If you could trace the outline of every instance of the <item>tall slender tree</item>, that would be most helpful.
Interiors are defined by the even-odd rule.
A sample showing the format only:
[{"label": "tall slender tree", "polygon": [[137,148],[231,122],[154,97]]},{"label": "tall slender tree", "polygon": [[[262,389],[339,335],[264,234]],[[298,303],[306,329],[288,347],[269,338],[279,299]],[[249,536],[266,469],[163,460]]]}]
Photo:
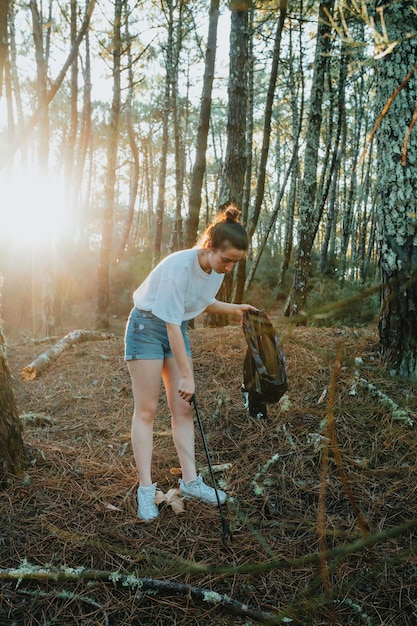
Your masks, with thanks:
[{"label": "tall slender tree", "polygon": [[103,217],[102,236],[97,282],[96,327],[106,330],[109,326],[109,312],[110,284],[109,280],[113,233],[113,225],[115,206],[116,176],[118,148],[118,136],[121,106],[121,32],[122,0],[114,0],[114,13],[112,47],[113,69],[113,93],[108,136],[107,155],[107,165],[104,200],[105,204]]},{"label": "tall slender tree", "polygon": [[230,1],[231,15],[228,94],[227,142],[225,160],[223,168],[219,196],[219,205],[222,206],[229,202],[235,202],[240,208],[242,204],[246,167],[246,131],[247,97],[248,45],[249,40],[248,23],[248,11],[251,5],[251,0],[234,0]]},{"label": "tall slender tree", "polygon": [[196,141],[196,151],[194,164],[191,177],[190,186],[188,213],[185,232],[185,247],[188,248],[194,245],[197,235],[201,205],[203,183],[206,166],[206,155],[210,120],[212,97],[212,91],[214,75],[216,53],[218,20],[219,16],[219,0],[211,0],[210,7],[208,36],[205,57],[205,65],[200,106],[199,122]]},{"label": "tall slender tree", "polygon": [[48,76],[47,65],[47,58],[45,54],[44,35],[43,20],[38,7],[37,0],[30,0],[29,5],[31,10],[32,18],[33,37],[34,43],[37,73],[37,94],[38,116],[38,126],[39,148],[38,161],[41,171],[47,171],[48,167],[49,141],[49,123],[47,93]]},{"label": "tall slender tree", "polygon": [[380,346],[383,357],[397,374],[416,381],[417,377],[417,181],[415,174],[417,163],[417,136],[414,125],[417,120],[417,64],[415,60],[417,16],[411,3],[385,3],[378,0],[375,4],[375,19],[380,35],[381,47],[377,63],[377,87],[376,114],[379,127],[376,134],[378,165],[377,202],[380,242],[381,294],[381,309],[379,321]]},{"label": "tall slender tree", "polygon": [[125,113],[127,133],[131,156],[131,163],[129,179],[129,195],[127,211],[123,226],[122,234],[118,249],[117,257],[120,259],[124,256],[131,231],[134,215],[134,211],[137,198],[140,171],[139,158],[139,153],[134,124],[134,118],[133,114],[134,108],[134,97],[135,93],[134,86],[133,61],[132,54],[132,40],[129,30],[129,23],[128,6],[126,2],[125,7],[126,12],[125,23],[125,35],[127,59],[128,63],[127,69],[128,73],[128,93],[125,108]]},{"label": "tall slender tree", "polygon": [[8,20],[9,0],[3,0],[0,4],[0,97],[2,96],[3,86],[3,81],[4,71],[6,63],[8,56]]},{"label": "tall slender tree", "polygon": [[[249,44],[248,13],[251,7],[251,0],[230,0],[231,18],[229,61],[228,98],[227,144],[220,185],[219,198],[220,209],[229,203],[234,203],[241,209],[243,199],[247,159],[246,152],[246,124],[248,89],[248,60]],[[226,276],[219,294],[219,299],[231,302],[233,290],[233,278],[231,274]],[[227,316],[211,316],[206,319],[210,325],[225,325],[228,321]]]},{"label": "tall slender tree", "polygon": [[251,220],[248,231],[249,237],[252,237],[256,229],[264,197],[265,190],[266,172],[271,136],[271,126],[274,100],[280,57],[282,35],[287,14],[287,3],[283,0],[277,21],[269,82],[265,106],[264,119],[264,124],[262,138],[262,143],[255,198]]},{"label": "tall slender tree", "polygon": [[286,303],[284,314],[288,316],[299,316],[305,313],[310,269],[312,248],[318,224],[318,217],[316,213],[318,160],[320,143],[320,132],[323,114],[322,110],[324,93],[325,79],[328,63],[328,58],[331,41],[330,34],[332,29],[327,16],[333,12],[334,0],[322,0],[319,7],[318,23],[310,105],[304,162],[304,172],[302,184],[302,195],[299,210],[298,233],[298,245],[296,255],[292,287]]}]

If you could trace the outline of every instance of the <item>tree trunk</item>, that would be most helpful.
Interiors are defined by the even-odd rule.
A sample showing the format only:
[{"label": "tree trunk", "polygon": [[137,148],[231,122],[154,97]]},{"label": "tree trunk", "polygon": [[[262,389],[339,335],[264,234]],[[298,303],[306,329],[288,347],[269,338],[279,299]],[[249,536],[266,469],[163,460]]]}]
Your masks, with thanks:
[{"label": "tree trunk", "polygon": [[6,62],[8,55],[8,10],[9,0],[3,0],[0,4],[0,97],[2,96],[3,82],[3,78],[4,70]]},{"label": "tree trunk", "polygon": [[258,177],[253,211],[248,232],[249,237],[252,237],[256,229],[264,197],[266,174],[266,170],[268,158],[271,132],[271,126],[276,83],[277,79],[280,55],[282,34],[287,13],[287,6],[286,2],[281,9],[277,25],[275,37],[271,69],[265,108],[262,141],[261,154],[258,172]]},{"label": "tree trunk", "polygon": [[185,238],[185,247],[190,248],[195,244],[198,229],[203,182],[206,166],[206,154],[211,112],[212,92],[216,54],[217,36],[217,31],[219,12],[219,0],[211,0],[209,27],[206,52],[205,57],[205,67],[200,108],[200,115],[196,143],[196,149],[195,160],[190,183],[189,202],[188,215],[186,223]]},{"label": "tree trunk", "polygon": [[47,95],[47,66],[44,53],[43,30],[42,18],[40,16],[36,0],[30,0],[29,3],[32,15],[33,37],[34,42],[37,74],[37,91],[39,138],[39,164],[41,172],[47,171],[48,165],[49,139],[49,125]]},{"label": "tree trunk", "polygon": [[[293,28],[291,27],[289,31],[289,55],[290,59],[289,72],[289,90],[291,95],[292,107],[292,124],[294,141],[298,141],[301,132],[302,120],[304,116],[305,96],[305,85],[303,59],[304,55],[303,42],[303,30],[300,25],[298,36],[298,47],[299,51],[298,58],[299,68],[295,67],[293,60],[295,56],[293,40]],[[279,298],[281,294],[281,289],[284,285],[286,273],[289,267],[293,247],[295,207],[299,204],[300,158],[298,154],[291,173],[291,178],[285,220],[285,228],[282,263],[279,271],[277,284],[278,288],[276,296]]]},{"label": "tree trunk", "polygon": [[[24,457],[24,449],[22,435],[22,429],[13,392],[11,381],[11,377],[7,357],[6,344],[1,323],[0,324],[0,485],[2,484],[8,472],[18,473],[22,468]],[[1,294],[1,284],[2,280],[0,276],[0,296]]]},{"label": "tree trunk", "polygon": [[328,141],[329,145],[333,145],[333,150],[326,188],[321,199],[321,206],[319,213],[323,212],[325,202],[328,198],[328,212],[324,237],[321,248],[319,267],[320,272],[324,273],[327,268],[327,258],[330,239],[332,231],[335,226],[335,215],[336,193],[340,166],[346,145],[346,116],[345,111],[346,105],[345,88],[347,72],[347,54],[346,46],[343,44],[342,51],[339,67],[340,66],[338,88],[337,115],[337,126],[335,138],[329,136]]},{"label": "tree trunk", "polygon": [[77,239],[85,242],[86,236],[86,206],[88,206],[88,189],[89,185],[83,184],[84,174],[87,174],[86,167],[88,149],[91,143],[92,107],[91,95],[92,89],[90,44],[88,28],[85,34],[85,49],[84,62],[82,66],[83,72],[83,102],[81,114],[79,139],[78,140],[78,147],[76,151],[76,167],[72,192],[73,204],[72,213],[74,228],[78,235]]},{"label": "tree trunk", "polygon": [[183,193],[185,169],[185,157],[181,132],[181,111],[179,94],[178,89],[178,82],[179,60],[182,47],[183,32],[184,24],[183,11],[185,7],[185,3],[179,3],[179,13],[176,26],[176,40],[174,50],[174,57],[172,65],[171,78],[171,105],[173,121],[174,137],[175,173],[175,216],[173,225],[171,231],[171,236],[169,246],[169,253],[177,251],[183,247],[183,236],[182,215]]},{"label": "tree trunk", "polygon": [[410,132],[416,116],[417,78],[415,70],[415,58],[414,41],[407,36],[408,32],[417,30],[417,16],[409,3],[385,5],[376,1],[376,23],[382,32],[386,28],[389,40],[398,42],[391,52],[378,59],[377,100],[378,110],[391,100],[391,104],[382,119],[377,134],[378,175],[377,204],[380,238],[381,304],[379,323],[380,349],[384,359],[395,373],[413,381],[417,380],[417,224],[416,216],[417,180],[415,173],[415,165],[417,157],[417,136],[414,129]]},{"label": "tree trunk", "polygon": [[298,147],[296,141],[293,149],[293,153],[287,168],[281,188],[277,196],[274,209],[267,226],[266,231],[261,241],[255,258],[252,263],[250,271],[247,280],[245,288],[249,290],[262,254],[267,242],[270,233],[277,219],[285,189],[291,173],[297,162],[298,154]]},{"label": "tree trunk", "polygon": [[[246,170],[246,134],[248,51],[249,43],[248,20],[248,12],[251,4],[249,0],[244,0],[240,2],[231,2],[230,7],[232,11],[231,18],[229,65],[227,141],[225,160],[221,181],[219,196],[220,208],[233,201],[241,209],[243,198],[244,183]],[[230,302],[233,294],[233,273],[226,275],[218,296],[220,300]],[[215,326],[222,326],[228,324],[228,316],[220,315],[206,315],[206,325]],[[239,8],[234,8],[236,4]]]},{"label": "tree trunk", "polygon": [[125,254],[131,231],[133,221],[135,204],[136,204],[138,190],[140,169],[139,162],[139,153],[136,138],[136,134],[133,122],[132,115],[134,96],[134,88],[133,65],[131,46],[131,38],[129,32],[128,8],[126,4],[125,11],[126,11],[125,26],[125,37],[127,44],[128,76],[128,95],[125,107],[126,111],[126,122],[128,141],[131,153],[132,163],[130,168],[129,191],[129,198],[126,216],[124,222],[121,240],[119,246],[117,257],[120,260]]},{"label": "tree trunk", "polygon": [[248,30],[248,18],[249,0],[235,3],[244,8],[239,10],[233,9],[234,2],[231,3],[230,60],[229,67],[228,100],[227,146],[219,196],[219,205],[223,206],[230,202],[235,202],[240,208],[242,204],[245,172],[246,168],[246,155],[245,151],[246,141],[247,88],[248,50],[249,35]]},{"label": "tree trunk", "polygon": [[169,120],[171,96],[173,67],[174,29],[174,11],[173,0],[167,0],[168,16],[168,32],[165,57],[166,70],[165,87],[163,100],[162,119],[162,140],[160,162],[158,181],[158,194],[156,210],[154,251],[153,260],[153,266],[159,262],[161,254],[162,238],[163,222],[165,210],[165,192],[168,154],[169,128]]},{"label": "tree trunk", "polygon": [[[255,9],[252,4],[248,14],[249,20],[248,26],[250,35],[248,45],[248,67],[247,78],[248,82],[247,115],[246,150],[247,157],[241,211],[241,221],[247,227],[249,219],[249,215],[252,187],[253,140],[254,128],[254,103],[255,99],[254,80],[255,63],[253,34],[254,30],[254,17]],[[233,291],[233,303],[241,303],[244,298],[245,287],[248,262],[251,255],[251,246],[249,243],[248,259],[246,256],[240,260],[234,273],[235,283]]]},{"label": "tree trunk", "polygon": [[316,203],[318,158],[320,142],[320,132],[322,121],[322,110],[324,91],[325,77],[328,65],[328,58],[331,42],[330,34],[331,28],[327,15],[333,11],[334,0],[323,0],[320,5],[317,33],[317,40],[314,63],[314,70],[310,103],[309,122],[307,133],[304,166],[304,175],[302,183],[302,195],[299,210],[298,243],[292,287],[284,311],[284,315],[292,317],[304,315],[307,303],[307,295],[309,275],[311,262],[311,253],[317,226]]},{"label": "tree trunk", "polygon": [[105,188],[105,202],[100,253],[97,282],[97,295],[96,326],[100,329],[109,329],[109,293],[110,289],[109,280],[113,230],[113,222],[115,199],[115,191],[117,160],[118,133],[121,101],[121,77],[120,73],[121,41],[121,12],[122,4],[121,0],[115,0],[113,43],[113,93],[108,141],[107,164],[107,172]]}]

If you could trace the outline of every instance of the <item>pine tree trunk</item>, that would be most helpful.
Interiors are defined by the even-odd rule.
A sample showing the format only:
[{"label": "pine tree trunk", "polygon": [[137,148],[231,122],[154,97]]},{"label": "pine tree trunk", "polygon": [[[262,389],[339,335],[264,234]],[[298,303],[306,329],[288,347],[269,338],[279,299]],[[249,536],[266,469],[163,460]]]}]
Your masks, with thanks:
[{"label": "pine tree trunk", "polygon": [[109,278],[113,231],[113,222],[115,199],[115,187],[116,181],[118,133],[121,102],[121,38],[121,12],[122,4],[121,0],[115,0],[113,43],[113,94],[109,130],[107,160],[107,173],[105,189],[105,204],[102,231],[102,239],[100,251],[100,260],[98,269],[97,288],[96,327],[104,330],[109,328],[109,313],[110,283]]},{"label": "pine tree trunk", "polygon": [[24,449],[22,435],[22,429],[18,413],[15,399],[11,383],[11,377],[7,359],[6,344],[1,323],[0,325],[0,486],[8,472],[17,473],[22,469],[24,458]]},{"label": "pine tree trunk", "polygon": [[3,93],[3,80],[4,70],[6,63],[8,55],[8,0],[4,0],[0,4],[0,98]]},{"label": "pine tree trunk", "polygon": [[380,232],[381,304],[379,323],[380,347],[382,355],[395,374],[417,381],[417,222],[416,217],[417,179],[415,173],[417,154],[417,136],[414,129],[410,132],[416,105],[417,83],[414,40],[407,37],[407,33],[417,29],[417,17],[411,5],[404,3],[381,6],[379,1],[376,5],[378,18],[382,14],[385,23],[375,22],[380,29],[386,29],[390,41],[398,42],[391,52],[381,57],[378,62],[377,105],[376,116],[380,115],[380,110],[386,103],[392,102],[382,119],[377,132],[378,172],[377,206]]},{"label": "pine tree trunk", "polygon": [[[219,203],[221,207],[231,202],[236,203],[238,207],[242,207],[245,174],[246,170],[246,128],[247,98],[248,46],[249,42],[248,23],[249,0],[244,0],[240,2],[231,2],[230,61],[229,67],[228,102],[227,147],[219,194]],[[218,295],[219,300],[230,302],[232,298],[233,288],[233,274],[226,274],[221,289]],[[222,315],[206,315],[206,324],[210,326],[223,326],[228,324],[228,316]]]},{"label": "pine tree trunk", "polygon": [[217,39],[217,31],[219,12],[219,0],[211,0],[209,27],[205,60],[205,68],[202,91],[200,110],[199,124],[197,134],[195,160],[190,184],[188,216],[186,221],[185,244],[186,249],[192,247],[196,242],[199,220],[203,182],[206,166],[206,154],[209,129],[212,97],[212,90],[214,75]]},{"label": "pine tree trunk", "polygon": [[136,130],[133,123],[132,113],[134,98],[134,89],[133,62],[131,46],[131,39],[129,31],[128,9],[125,5],[125,38],[127,42],[128,78],[128,94],[125,106],[126,112],[126,125],[129,145],[131,153],[132,164],[130,169],[129,190],[129,200],[126,215],[123,226],[122,234],[118,250],[117,257],[120,260],[125,254],[131,232],[134,215],[134,210],[137,198],[140,171],[138,146],[136,139]]},{"label": "pine tree trunk", "polygon": [[266,102],[265,107],[261,154],[253,213],[248,234],[251,238],[255,232],[264,198],[267,162],[268,160],[274,99],[280,56],[282,34],[287,13],[286,3],[280,11],[279,19],[277,25],[275,36],[273,55]]},{"label": "pine tree trunk", "polygon": [[230,56],[228,90],[228,112],[226,153],[219,194],[219,205],[223,206],[230,202],[235,202],[240,208],[242,205],[246,160],[245,150],[246,138],[247,88],[248,52],[249,35],[248,30],[248,17],[249,1],[237,3],[242,10],[233,9],[233,1],[231,5]]},{"label": "pine tree trunk", "polygon": [[325,78],[328,65],[328,57],[331,41],[330,37],[331,27],[327,16],[333,12],[334,0],[323,0],[320,4],[313,78],[310,102],[309,122],[306,141],[304,175],[302,185],[302,196],[299,210],[298,243],[292,286],[284,310],[284,315],[292,317],[299,317],[306,314],[307,297],[312,248],[317,227],[316,205],[317,197],[317,180],[318,158],[320,142],[320,132],[323,114],[322,109],[324,92]]}]

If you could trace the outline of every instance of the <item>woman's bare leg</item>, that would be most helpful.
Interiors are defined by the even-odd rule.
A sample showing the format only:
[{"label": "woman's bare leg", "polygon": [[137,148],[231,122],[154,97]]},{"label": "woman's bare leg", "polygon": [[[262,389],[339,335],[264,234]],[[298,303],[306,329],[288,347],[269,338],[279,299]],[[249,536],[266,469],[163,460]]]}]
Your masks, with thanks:
[{"label": "woman's bare leg", "polygon": [[159,398],[163,360],[132,360],[127,362],[128,369],[131,377],[134,402],[134,410],[131,433],[133,452],[138,473],[140,486],[145,487],[152,484],[151,468],[153,443],[153,425]]},{"label": "woman's bare leg", "polygon": [[[169,358],[164,361],[162,374],[171,415],[173,439],[177,451],[182,471],[182,478],[185,482],[194,481],[197,477],[195,461],[195,437],[192,410],[190,403],[181,398],[178,393],[178,387],[181,376],[178,367],[174,358]],[[191,357],[190,364],[192,365]]]}]

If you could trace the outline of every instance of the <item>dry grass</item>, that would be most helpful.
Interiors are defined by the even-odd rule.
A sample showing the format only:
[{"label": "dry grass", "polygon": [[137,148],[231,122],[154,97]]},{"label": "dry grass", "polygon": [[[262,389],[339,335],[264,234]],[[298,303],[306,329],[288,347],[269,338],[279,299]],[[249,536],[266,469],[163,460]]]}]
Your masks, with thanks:
[{"label": "dry grass", "polygon": [[[2,568],[16,567],[25,559],[33,565],[82,567],[181,583],[226,594],[256,610],[277,614],[275,623],[323,625],[411,626],[417,624],[417,563],[415,529],[417,517],[416,471],[417,445],[415,432],[365,386],[358,385],[354,396],[355,357],[362,357],[360,374],[416,418],[416,390],[386,375],[374,350],[376,336],[372,329],[292,328],[272,316],[287,355],[289,391],[279,405],[270,405],[267,420],[250,420],[242,406],[240,388],[245,347],[243,333],[238,326],[210,330],[199,325],[191,332],[199,403],[213,463],[232,465],[219,479],[230,495],[225,512],[234,536],[227,550],[222,543],[219,510],[188,502],[184,513],[176,516],[169,507],[163,507],[156,523],[144,524],[137,519],[135,497],[136,480],[129,438],[132,403],[129,378],[123,359],[122,324],[115,325],[115,339],[83,344],[65,353],[51,369],[34,381],[22,383],[19,372],[45,348],[26,343],[8,347],[19,411],[36,417],[26,422],[24,434],[30,461],[23,475],[12,480],[0,496],[0,552]],[[257,623],[254,619],[229,614],[225,609],[177,593],[139,594],[130,588],[106,582],[1,581],[0,620],[1,625],[131,625],[140,624],[217,625]],[[175,486],[177,461],[170,434],[170,424],[165,403],[161,398],[155,430],[154,476],[163,491]],[[197,432],[197,459],[203,468],[206,464],[202,443]]]}]

